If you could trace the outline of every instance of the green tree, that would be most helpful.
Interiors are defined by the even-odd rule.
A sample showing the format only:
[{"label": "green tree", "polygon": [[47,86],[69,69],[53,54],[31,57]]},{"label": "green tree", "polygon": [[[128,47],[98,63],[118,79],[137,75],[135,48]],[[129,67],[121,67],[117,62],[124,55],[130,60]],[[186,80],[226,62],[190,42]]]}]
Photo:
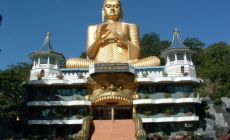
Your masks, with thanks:
[{"label": "green tree", "polygon": [[184,39],[183,44],[188,47],[192,50],[197,51],[201,50],[205,45],[201,40],[195,37],[191,37],[193,38],[188,38]]},{"label": "green tree", "polygon": [[7,68],[6,70],[0,71],[0,117],[14,117],[19,114],[20,106],[21,108],[22,98],[21,93],[23,88],[22,87],[23,82],[25,82],[29,80],[29,76],[31,67],[31,65],[26,63],[17,63],[16,65],[12,65]]},{"label": "green tree", "polygon": [[[162,50],[166,49],[170,46],[170,42],[168,41],[161,41],[160,38],[159,34],[153,33],[146,33],[148,34],[144,34],[141,38],[141,45],[140,58],[144,58],[150,56],[160,56],[160,55],[162,51]],[[162,63],[160,64],[164,65],[165,61],[163,58],[160,58]]]},{"label": "green tree", "polygon": [[79,57],[82,58],[86,59],[87,58],[86,51],[85,51],[81,53]]},{"label": "green tree", "polygon": [[197,72],[198,76],[204,79],[203,95],[211,95],[215,103],[219,103],[220,102],[220,98],[224,96],[230,97],[230,50],[230,46],[224,42],[218,42],[220,43],[213,44],[206,48],[201,51],[198,57],[200,62],[198,66],[197,67]]},{"label": "green tree", "polygon": [[191,37],[193,38],[188,38],[184,39],[183,44],[188,47],[192,50],[196,52],[193,56],[193,62],[196,67],[200,67],[200,66],[202,63],[202,58],[204,54],[203,55],[204,51],[204,48],[205,44],[199,39],[195,37]]},{"label": "green tree", "polygon": [[203,54],[202,63],[200,69],[202,69],[199,74],[203,77],[209,79],[213,82],[218,82],[216,81],[223,83],[230,82],[230,46],[223,42],[221,42],[212,45],[205,49]]}]

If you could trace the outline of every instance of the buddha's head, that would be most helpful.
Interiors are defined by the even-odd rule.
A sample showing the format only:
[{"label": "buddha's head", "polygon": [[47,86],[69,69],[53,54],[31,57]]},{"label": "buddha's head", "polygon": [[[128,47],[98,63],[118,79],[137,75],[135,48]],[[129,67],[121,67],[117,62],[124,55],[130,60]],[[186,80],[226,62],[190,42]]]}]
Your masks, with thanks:
[{"label": "buddha's head", "polygon": [[102,17],[104,21],[111,20],[115,21],[119,21],[122,18],[123,14],[120,0],[104,0],[104,4],[102,10]]}]

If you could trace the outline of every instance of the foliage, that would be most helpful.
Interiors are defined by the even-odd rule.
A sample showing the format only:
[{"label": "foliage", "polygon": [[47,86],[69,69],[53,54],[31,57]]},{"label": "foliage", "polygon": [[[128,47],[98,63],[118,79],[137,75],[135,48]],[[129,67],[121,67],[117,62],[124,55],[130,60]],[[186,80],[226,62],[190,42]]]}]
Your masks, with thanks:
[{"label": "foliage", "polygon": [[197,57],[199,59],[199,63],[197,63],[196,68],[198,76],[204,79],[204,83],[196,90],[200,90],[202,95],[211,95],[211,96],[214,101],[214,103],[219,104],[220,102],[220,98],[224,96],[230,97],[230,50],[230,46],[228,45],[224,42],[221,42],[211,45],[204,49],[200,51]]},{"label": "foliage", "polygon": [[217,81],[223,83],[230,82],[230,61],[230,46],[229,46],[225,43],[221,42],[210,46],[206,49],[204,50],[201,67],[202,70],[199,71],[199,75],[200,75],[205,78],[209,79],[213,82]]},{"label": "foliage", "polygon": [[0,72],[0,118],[3,117],[14,117],[19,114],[19,110],[22,102],[22,95],[21,97],[22,89],[22,83],[28,81],[29,77],[30,69],[31,69],[31,65],[26,63],[17,63],[16,65],[12,65],[8,67],[8,69],[1,71]]},{"label": "foliage", "polygon": [[80,58],[82,58],[86,59],[87,58],[86,51],[85,51],[81,53]]},{"label": "foliage", "polygon": [[[160,56],[161,52],[161,51],[166,49],[170,46],[170,42],[168,41],[161,41],[160,38],[159,34],[153,33],[146,33],[148,34],[144,34],[141,38],[141,45],[140,58],[144,58],[150,56]],[[160,58],[162,63],[160,64],[164,65],[165,61],[163,58]]]},{"label": "foliage", "polygon": [[164,98],[170,98],[171,96],[171,94],[169,93],[164,93]]},{"label": "foliage", "polygon": [[169,116],[170,116],[172,112],[173,112],[171,108],[166,108],[164,111],[164,113]]},{"label": "foliage", "polygon": [[148,95],[144,95],[144,99],[150,99],[150,96]]},{"label": "foliage", "polygon": [[199,85],[194,86],[194,93],[196,93],[196,97],[195,95],[196,98],[198,93],[200,96],[206,97],[204,96],[209,96],[209,95],[208,91],[207,93],[205,89],[206,87],[206,82],[201,82],[203,83],[199,83]]},{"label": "foliage", "polygon": [[205,45],[202,41],[197,38],[193,37],[194,38],[188,38],[184,39],[183,44],[188,47],[192,50],[197,51],[201,50]]},{"label": "foliage", "polygon": [[199,66],[202,62],[201,60],[203,56],[203,52],[205,44],[200,40],[197,38],[193,37],[191,38],[186,38],[183,42],[183,44],[187,47],[188,47],[192,50],[196,52],[193,56],[193,62],[195,66]]},{"label": "foliage", "polygon": [[152,111],[150,110],[147,110],[143,111],[143,112],[146,117],[149,117],[152,113]]}]

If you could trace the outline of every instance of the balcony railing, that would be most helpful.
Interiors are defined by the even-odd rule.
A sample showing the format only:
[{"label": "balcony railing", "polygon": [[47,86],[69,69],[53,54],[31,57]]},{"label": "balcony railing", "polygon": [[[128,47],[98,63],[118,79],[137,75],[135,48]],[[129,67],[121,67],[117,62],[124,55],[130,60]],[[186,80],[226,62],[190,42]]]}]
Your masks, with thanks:
[{"label": "balcony railing", "polygon": [[87,116],[89,112],[87,110],[83,111],[77,110],[79,111],[70,111],[70,110],[67,112],[61,112],[59,109],[59,112],[54,112],[49,109],[48,109],[41,111],[42,110],[31,111],[28,117],[29,117],[29,120],[78,120],[83,118]]},{"label": "balcony railing", "polygon": [[79,100],[77,101],[33,101],[27,102],[27,106],[89,106],[91,105],[91,101]]},{"label": "balcony railing", "polygon": [[142,118],[157,118],[172,117],[183,117],[192,116],[196,116],[196,114],[191,112],[184,112],[186,113],[181,112],[172,114],[164,113],[162,113],[152,114],[145,111],[143,113],[139,113],[138,116],[140,116]]},{"label": "balcony railing", "polygon": [[83,120],[84,119],[71,119],[73,120],[69,119],[67,120],[30,120],[29,119],[28,124],[33,125],[56,125],[59,124],[57,125],[64,124],[82,124]]},{"label": "balcony railing", "polygon": [[30,101],[73,101],[80,100],[84,100],[84,96],[75,94],[70,96],[58,95],[39,95],[32,97],[31,97]]},{"label": "balcony railing", "polygon": [[[31,74],[29,84],[40,83],[48,83],[46,84],[53,83],[66,83],[81,82],[81,83],[86,81],[86,80],[89,76],[89,72],[87,71],[71,71],[55,72],[51,73],[45,72],[43,76],[41,76],[41,72],[40,71],[36,71]],[[44,82],[41,82],[42,81]]]},{"label": "balcony railing", "polygon": [[199,121],[199,117],[197,116],[184,116],[180,117],[168,116],[158,115],[160,116],[155,116],[147,118],[142,117],[144,118],[142,118],[143,123],[158,122],[180,122],[195,121]]},{"label": "balcony railing", "polygon": [[193,98],[198,97],[198,94],[196,93],[190,92],[192,93],[186,92],[182,92],[170,93],[156,92],[158,93],[147,94],[143,93],[139,93],[139,94],[141,97],[141,99],[162,99],[171,98],[175,99],[186,98]]}]

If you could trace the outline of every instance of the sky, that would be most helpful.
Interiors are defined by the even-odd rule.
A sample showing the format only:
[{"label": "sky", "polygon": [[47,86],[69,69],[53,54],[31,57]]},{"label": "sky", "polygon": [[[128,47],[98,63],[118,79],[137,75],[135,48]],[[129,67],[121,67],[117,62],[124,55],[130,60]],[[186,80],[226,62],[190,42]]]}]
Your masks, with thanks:
[{"label": "sky", "polygon": [[[101,11],[103,0],[0,0],[0,13],[3,17],[2,25],[0,27],[0,49],[2,50],[0,53],[0,70],[4,70],[10,65],[19,62],[24,62],[31,63],[31,61],[28,57],[29,54],[39,49],[41,46],[45,38],[46,32],[51,32],[53,48],[58,52],[63,53],[66,58],[77,57],[86,49],[86,36],[87,28],[89,25],[101,23]],[[135,23],[139,26],[140,36],[146,33],[154,32],[159,34],[162,40],[172,40],[172,33],[174,28],[178,28],[182,40],[188,37],[196,37],[203,41],[207,46],[217,42],[224,41],[230,44],[230,0],[122,0],[122,4],[124,15],[123,22]]]}]

